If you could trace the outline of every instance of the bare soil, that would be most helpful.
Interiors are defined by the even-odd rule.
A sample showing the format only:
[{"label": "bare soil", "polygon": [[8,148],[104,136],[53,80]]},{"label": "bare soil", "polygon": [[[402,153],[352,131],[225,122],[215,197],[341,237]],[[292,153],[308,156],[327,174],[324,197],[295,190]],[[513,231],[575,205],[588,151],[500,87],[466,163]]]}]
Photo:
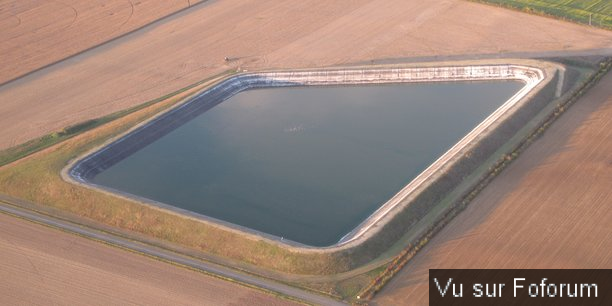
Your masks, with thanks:
[{"label": "bare soil", "polygon": [[[565,50],[577,50],[612,47],[612,32],[480,4],[456,0],[411,1],[391,0],[315,1],[311,0],[224,0],[196,6],[99,47],[0,87],[0,114],[4,115],[0,123],[0,149],[5,148],[85,120],[97,117],[154,99],[225,70],[239,67],[246,69],[310,67],[365,62],[375,59],[427,56]],[[90,18],[81,26],[65,24],[72,18],[68,9],[58,9],[49,10],[64,14],[53,28],[69,27],[48,39],[43,39],[36,33],[52,28],[33,25],[38,32],[14,30],[24,42],[2,44],[2,61],[22,66],[29,62],[20,57],[26,51],[37,56],[39,51],[64,42],[102,36],[100,30],[125,22],[126,18]],[[9,79],[18,73],[13,70],[1,73],[4,79]],[[53,60],[50,55],[41,55],[47,63]],[[16,14],[34,22],[37,18]],[[90,28],[72,33],[72,28]],[[1,32],[0,37],[7,37],[8,29]],[[124,14],[117,3],[117,15]]]},{"label": "bare soil", "polygon": [[453,220],[376,296],[374,305],[428,305],[428,269],[439,268],[612,268],[612,213],[610,209],[612,176],[612,92],[612,74],[608,73],[601,82],[571,108],[538,140],[485,189],[466,210]]},{"label": "bare soil", "polygon": [[202,0],[167,0],[163,1],[151,0],[71,0],[55,1],[33,0],[9,0],[0,2],[0,55],[0,84],[14,78],[50,64],[146,25],[160,18],[199,2]]},{"label": "bare soil", "polygon": [[296,305],[289,301],[280,299],[255,290],[207,276],[203,274],[174,266],[119,249],[114,248],[79,237],[5,215],[0,213],[0,253],[2,257],[0,268],[0,292],[3,304],[16,305],[185,305]]}]

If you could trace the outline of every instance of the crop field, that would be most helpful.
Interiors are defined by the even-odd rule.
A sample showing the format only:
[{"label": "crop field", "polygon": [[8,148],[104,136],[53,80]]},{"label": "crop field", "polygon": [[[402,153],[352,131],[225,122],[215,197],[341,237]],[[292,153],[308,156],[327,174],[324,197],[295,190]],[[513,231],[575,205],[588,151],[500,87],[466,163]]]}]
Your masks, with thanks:
[{"label": "crop field", "polygon": [[592,25],[604,28],[612,29],[612,2],[608,0],[517,0],[476,0],[476,1],[496,4],[521,10],[526,12],[553,16],[559,18],[586,24],[590,21]]},{"label": "crop field", "polygon": [[200,2],[200,0],[166,0],[162,1],[152,0],[119,0],[103,1],[77,0],[61,1],[27,0],[11,0],[9,1],[0,1],[0,42],[0,84],[45,66],[134,30],[165,16]]}]

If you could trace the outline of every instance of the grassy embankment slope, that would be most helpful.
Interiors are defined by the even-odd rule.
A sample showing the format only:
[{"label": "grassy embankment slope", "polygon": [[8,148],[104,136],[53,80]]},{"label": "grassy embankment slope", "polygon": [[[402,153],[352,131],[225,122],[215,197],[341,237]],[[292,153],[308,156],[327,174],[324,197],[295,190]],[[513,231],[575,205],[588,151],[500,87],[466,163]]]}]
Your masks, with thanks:
[{"label": "grassy embankment slope", "polygon": [[[68,213],[77,218],[84,218],[98,224],[103,224],[180,245],[215,256],[227,257],[246,263],[291,273],[331,274],[348,270],[355,265],[356,257],[346,253],[328,254],[317,253],[302,254],[256,239],[250,239],[238,234],[173,214],[169,214],[154,208],[71,184],[63,181],[59,174],[68,161],[82,154],[86,151],[123,132],[135,124],[176,103],[181,99],[180,95],[159,103],[152,102],[145,107],[125,115],[120,118],[87,132],[81,131],[99,124],[84,124],[82,129],[75,129],[73,138],[28,157],[7,165],[0,167],[0,192],[36,203],[51,209]],[[376,270],[346,281],[318,285],[310,284],[311,288],[348,298],[356,294],[371,281],[378,283],[380,268]],[[359,254],[371,256],[371,250],[360,250]],[[406,257],[404,252],[393,262],[398,263]],[[363,246],[368,249],[373,246]]]},{"label": "grassy embankment slope", "polygon": [[612,2],[608,0],[516,0],[472,0],[472,1],[496,4],[502,6],[524,11],[525,12],[548,16],[585,24],[589,24],[590,20],[591,25],[612,30]]}]

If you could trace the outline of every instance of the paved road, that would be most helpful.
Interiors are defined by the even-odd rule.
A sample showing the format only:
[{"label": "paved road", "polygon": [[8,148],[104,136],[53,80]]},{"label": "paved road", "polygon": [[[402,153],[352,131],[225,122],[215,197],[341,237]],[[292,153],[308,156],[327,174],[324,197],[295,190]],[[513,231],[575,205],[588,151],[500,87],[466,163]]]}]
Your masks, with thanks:
[{"label": "paved road", "polygon": [[346,305],[343,303],[330,298],[258,277],[238,272],[229,268],[201,261],[173,252],[137,242],[128,240],[118,236],[81,226],[40,214],[15,206],[19,200],[0,195],[0,212],[16,216],[33,222],[42,224],[56,228],[88,238],[104,242],[117,247],[124,248],[158,259],[181,265],[207,273],[213,274],[228,278],[244,284],[250,285],[297,298],[306,302],[318,305]]}]

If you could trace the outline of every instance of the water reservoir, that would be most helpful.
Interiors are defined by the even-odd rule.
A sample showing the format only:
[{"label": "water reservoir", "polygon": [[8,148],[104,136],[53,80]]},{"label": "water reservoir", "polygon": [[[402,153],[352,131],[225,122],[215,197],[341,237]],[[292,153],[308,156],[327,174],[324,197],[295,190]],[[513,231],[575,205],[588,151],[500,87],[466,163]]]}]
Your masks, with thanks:
[{"label": "water reservoir", "polygon": [[327,246],[336,243],[523,87],[523,81],[499,81],[416,83],[372,85],[278,87],[252,89],[241,92],[184,122],[174,122],[171,128],[134,152],[120,158],[88,178],[89,182],[102,187],[162,203],[229,223],[311,246]]}]

